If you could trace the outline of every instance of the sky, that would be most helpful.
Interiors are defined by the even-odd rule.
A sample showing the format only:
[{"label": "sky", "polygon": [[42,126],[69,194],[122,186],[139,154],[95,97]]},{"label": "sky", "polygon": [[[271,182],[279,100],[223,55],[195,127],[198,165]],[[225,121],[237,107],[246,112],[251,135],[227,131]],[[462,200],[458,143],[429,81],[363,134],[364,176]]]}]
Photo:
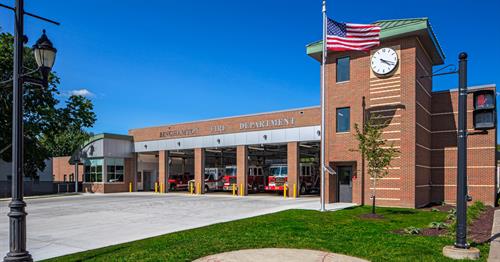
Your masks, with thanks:
[{"label": "sky", "polygon": [[[98,121],[90,131],[126,134],[129,129],[205,119],[319,105],[320,93],[320,78],[319,63],[306,55],[305,45],[321,38],[322,28],[321,0],[254,0],[250,1],[206,0],[175,1],[169,0],[130,1],[92,0],[27,0],[25,4],[26,11],[59,21],[62,26],[56,26],[29,17],[25,18],[25,32],[31,46],[45,29],[58,51],[54,70],[61,79],[59,99],[64,100],[71,93],[88,96],[94,103]],[[445,64],[457,64],[458,53],[465,50],[469,55],[469,86],[500,82],[500,1],[492,0],[472,1],[468,0],[372,1],[346,1],[328,0],[328,15],[339,22],[370,23],[378,20],[423,17],[428,17],[446,56]],[[434,78],[434,90],[457,88],[457,76]],[[13,13],[0,7],[0,27],[7,32],[13,32]],[[1,2],[13,6],[13,0]]]}]

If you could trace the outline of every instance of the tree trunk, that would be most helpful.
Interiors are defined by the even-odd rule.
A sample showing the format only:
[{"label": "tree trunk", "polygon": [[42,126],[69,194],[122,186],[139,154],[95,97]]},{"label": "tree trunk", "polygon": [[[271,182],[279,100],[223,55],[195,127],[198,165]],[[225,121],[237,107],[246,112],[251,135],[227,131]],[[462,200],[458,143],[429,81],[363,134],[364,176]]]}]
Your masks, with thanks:
[{"label": "tree trunk", "polygon": [[375,208],[376,206],[376,182],[378,178],[376,175],[374,178],[373,176],[373,182],[372,199],[372,214],[375,214],[376,212]]},{"label": "tree trunk", "polygon": [[372,197],[372,214],[376,214],[375,207],[376,197],[374,194]]}]

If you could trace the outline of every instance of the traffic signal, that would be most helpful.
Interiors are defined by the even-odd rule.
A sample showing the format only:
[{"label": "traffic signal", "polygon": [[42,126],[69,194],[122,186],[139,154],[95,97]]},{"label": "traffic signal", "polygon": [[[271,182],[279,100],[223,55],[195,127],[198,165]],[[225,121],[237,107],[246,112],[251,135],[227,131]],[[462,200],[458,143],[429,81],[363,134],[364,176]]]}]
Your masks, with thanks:
[{"label": "traffic signal", "polygon": [[496,95],[494,90],[481,90],[473,92],[473,104],[474,108],[473,115],[473,119],[474,129],[479,130],[485,130],[494,129],[496,126]]}]

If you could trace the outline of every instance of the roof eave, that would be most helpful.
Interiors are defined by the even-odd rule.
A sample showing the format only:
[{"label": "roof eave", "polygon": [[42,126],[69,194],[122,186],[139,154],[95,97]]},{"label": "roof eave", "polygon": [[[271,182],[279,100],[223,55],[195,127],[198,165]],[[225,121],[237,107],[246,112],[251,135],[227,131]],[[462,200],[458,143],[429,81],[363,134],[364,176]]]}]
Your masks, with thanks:
[{"label": "roof eave", "polygon": [[133,141],[133,137],[128,135],[117,134],[105,133],[100,133],[102,134],[98,134],[91,137],[84,142],[82,148],[83,148],[96,141],[103,139],[109,139],[124,140]]},{"label": "roof eave", "polygon": [[[420,37],[423,41],[424,48],[428,49],[433,51],[432,59],[434,65],[440,65],[444,63],[445,56],[434,34],[430,25],[427,20],[423,20],[412,24],[409,24],[382,30],[380,37],[380,41],[385,41],[393,39],[412,35]],[[322,51],[322,41],[317,41],[310,44],[306,45],[306,53],[310,56],[318,61],[321,61]]]}]

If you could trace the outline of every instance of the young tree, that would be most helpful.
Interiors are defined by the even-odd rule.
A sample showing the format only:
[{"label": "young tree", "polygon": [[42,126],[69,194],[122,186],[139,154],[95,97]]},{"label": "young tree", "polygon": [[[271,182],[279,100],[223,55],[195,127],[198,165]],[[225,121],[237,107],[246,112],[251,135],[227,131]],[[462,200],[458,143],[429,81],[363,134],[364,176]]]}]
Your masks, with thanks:
[{"label": "young tree", "polygon": [[355,128],[356,133],[355,136],[359,143],[357,151],[361,152],[362,156],[365,160],[368,168],[368,173],[372,181],[372,214],[375,214],[376,198],[376,189],[378,180],[388,175],[388,169],[390,166],[392,160],[399,154],[398,150],[394,148],[393,144],[387,146],[387,140],[382,138],[382,131],[387,123],[379,120],[379,118],[372,116],[366,122],[362,130],[359,127],[356,123]]}]

